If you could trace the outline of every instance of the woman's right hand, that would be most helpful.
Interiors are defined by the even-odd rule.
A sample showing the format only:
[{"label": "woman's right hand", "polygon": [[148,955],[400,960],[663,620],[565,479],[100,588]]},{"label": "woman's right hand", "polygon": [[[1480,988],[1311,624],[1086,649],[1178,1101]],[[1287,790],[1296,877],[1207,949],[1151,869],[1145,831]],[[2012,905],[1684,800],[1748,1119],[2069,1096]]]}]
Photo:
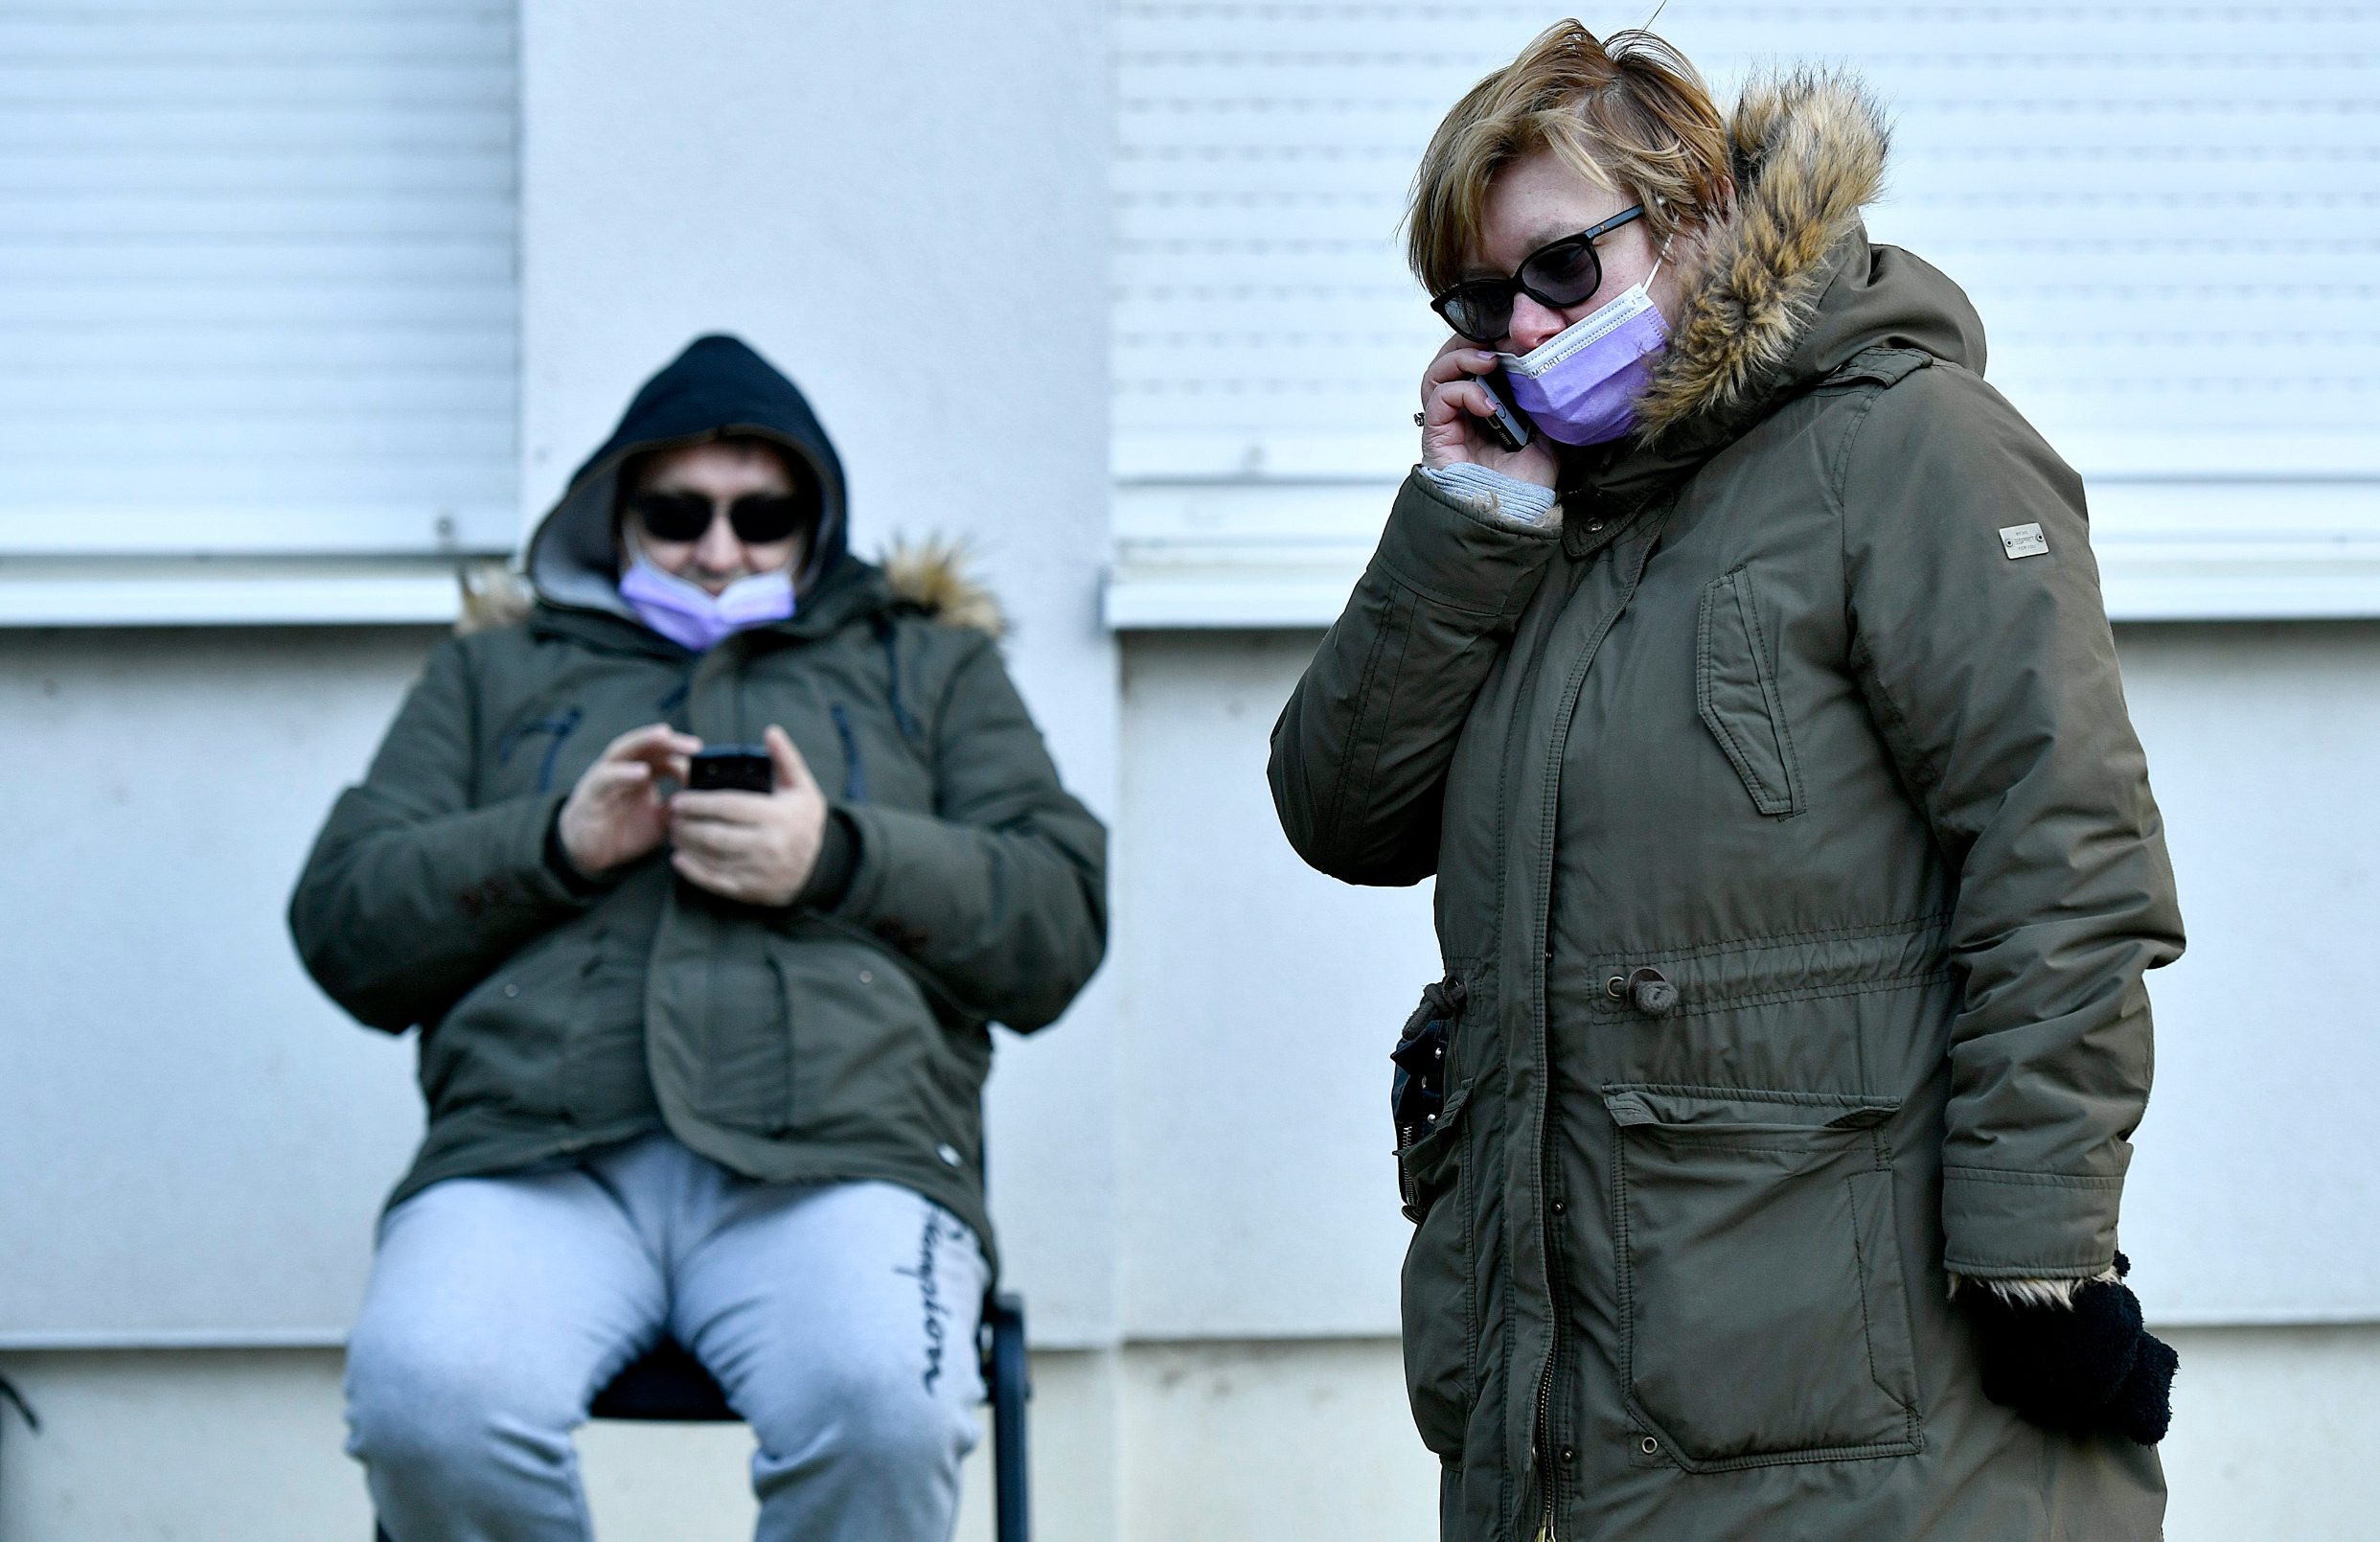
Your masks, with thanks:
[{"label": "woman's right hand", "polygon": [[591,879],[657,849],[668,833],[668,813],[658,784],[663,777],[685,781],[692,754],[701,748],[701,740],[660,723],[629,731],[614,740],[578,780],[560,814],[557,833],[564,853],[579,873]]},{"label": "woman's right hand", "polygon": [[1548,488],[1556,486],[1557,466],[1551,444],[1541,432],[1519,451],[1504,450],[1482,419],[1491,413],[1488,389],[1476,378],[1497,368],[1496,355],[1458,336],[1450,338],[1430,363],[1422,381],[1422,465],[1432,470],[1463,462]]}]

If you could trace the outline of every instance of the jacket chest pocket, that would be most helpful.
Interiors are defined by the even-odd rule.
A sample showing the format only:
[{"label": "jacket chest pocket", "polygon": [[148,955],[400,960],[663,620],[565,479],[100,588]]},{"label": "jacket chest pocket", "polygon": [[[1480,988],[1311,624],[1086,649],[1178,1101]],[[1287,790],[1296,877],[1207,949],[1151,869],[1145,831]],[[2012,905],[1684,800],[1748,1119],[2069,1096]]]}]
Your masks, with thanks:
[{"label": "jacket chest pocket", "polygon": [[1697,629],[1696,689],[1699,713],[1761,814],[1783,817],[1801,813],[1805,806],[1801,778],[1780,697],[1772,642],[1761,623],[1747,569],[1739,568],[1711,581],[1703,588]]},{"label": "jacket chest pocket", "polygon": [[1911,1344],[1893,1206],[1894,1181],[1880,1128],[1896,1106],[1887,1102],[1666,1088],[1613,1088],[1604,1100],[1614,1120],[1616,1270],[1628,1409],[1641,1430],[1631,1434],[1632,1456],[1699,1471],[1907,1454],[1922,1447]]}]

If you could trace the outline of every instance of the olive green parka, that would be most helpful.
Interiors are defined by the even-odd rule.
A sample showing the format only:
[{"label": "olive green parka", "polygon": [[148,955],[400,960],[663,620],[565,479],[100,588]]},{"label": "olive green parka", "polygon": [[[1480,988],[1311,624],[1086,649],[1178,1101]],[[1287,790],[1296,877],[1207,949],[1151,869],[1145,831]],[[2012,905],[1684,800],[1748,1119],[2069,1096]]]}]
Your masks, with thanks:
[{"label": "olive green parka", "polygon": [[[289,920],[303,961],[323,989],[363,1024],[394,1033],[418,1025],[426,1138],[391,1204],[444,1177],[513,1170],[665,1127],[689,1147],[747,1177],[774,1182],[886,1179],[943,1203],[993,1245],[983,1200],[980,1093],[993,1054],[988,1024],[1032,1031],[1057,1018],[1101,961],[1106,929],[1103,826],[1066,792],[999,657],[995,608],[937,556],[879,568],[843,553],[842,470],[795,387],[738,341],[702,338],[652,381],[538,531],[527,564],[537,601],[526,616],[438,644],[362,781],[337,799],[294,891]],[[600,886],[575,882],[554,863],[548,833],[576,780],[616,735],[662,720],[714,744],[755,742],[770,724],[786,729],[854,839],[847,889],[831,905],[748,906],[719,899],[677,877],[658,853]],[[619,599],[612,568],[611,513],[619,469],[635,452],[733,430],[775,439],[816,482],[824,506],[793,615],[693,654],[641,625]]]},{"label": "olive green parka", "polygon": [[2164,1487],[2153,1450],[2044,1432],[1986,1399],[1951,1279],[2087,1278],[2111,1264],[2123,1175],[2151,1078],[2145,974],[2182,950],[2173,884],[2099,593],[2079,479],[1984,380],[1980,324],[1957,286],[1904,251],[1869,243],[1858,216],[1882,178],[1886,136],[1873,104],[1844,81],[1801,75],[1752,85],[1731,120],[1739,198],[1710,238],[1627,444],[1567,461],[1558,520],[1536,525],[1414,475],[1398,495],[1375,557],[1275,727],[1270,779],[1286,833],[1309,863],[1354,884],[1410,885],[1433,876],[1444,980],[1418,1015],[1446,1035],[1441,1107],[1400,1139],[1413,1236],[1403,1277],[1406,1368],[1420,1435],[1444,1462],[1443,1529],[1449,1538],[2138,1542],[2160,1535]]}]

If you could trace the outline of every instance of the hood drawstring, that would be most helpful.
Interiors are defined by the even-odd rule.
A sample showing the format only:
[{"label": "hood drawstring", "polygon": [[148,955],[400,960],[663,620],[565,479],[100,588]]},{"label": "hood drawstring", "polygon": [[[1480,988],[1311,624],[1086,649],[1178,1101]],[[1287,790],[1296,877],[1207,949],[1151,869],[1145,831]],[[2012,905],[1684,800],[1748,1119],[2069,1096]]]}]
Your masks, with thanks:
[{"label": "hood drawstring", "polygon": [[836,702],[830,705],[830,715],[845,758],[846,768],[841,795],[845,803],[859,803],[867,801],[866,781],[859,743],[848,713],[842,703]]},{"label": "hood drawstring", "polygon": [[870,619],[885,656],[889,684],[888,690],[890,710],[900,730],[905,738],[915,742],[922,737],[922,728],[904,702],[902,687],[902,671],[897,643],[897,630],[891,618],[880,612]]}]

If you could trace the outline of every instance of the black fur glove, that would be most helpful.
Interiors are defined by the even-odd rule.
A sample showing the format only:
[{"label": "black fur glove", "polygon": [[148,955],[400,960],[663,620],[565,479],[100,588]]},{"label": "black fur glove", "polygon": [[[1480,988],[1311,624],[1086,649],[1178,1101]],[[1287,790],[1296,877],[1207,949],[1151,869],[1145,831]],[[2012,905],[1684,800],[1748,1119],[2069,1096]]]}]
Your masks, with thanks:
[{"label": "black fur glove", "polygon": [[[2071,1306],[2012,1302],[1988,1287],[1987,1282],[1970,1280],[1961,1292],[1977,1335],[1985,1394],[2040,1426],[2068,1433],[2112,1432],[2147,1446],[2162,1440],[2170,1423],[2170,1387],[2179,1363],[2174,1349],[2145,1330],[2135,1293],[2119,1282],[2087,1281],[2076,1290]],[[2128,1260],[2117,1253],[2114,1265],[2119,1279],[2129,1272]]]}]

